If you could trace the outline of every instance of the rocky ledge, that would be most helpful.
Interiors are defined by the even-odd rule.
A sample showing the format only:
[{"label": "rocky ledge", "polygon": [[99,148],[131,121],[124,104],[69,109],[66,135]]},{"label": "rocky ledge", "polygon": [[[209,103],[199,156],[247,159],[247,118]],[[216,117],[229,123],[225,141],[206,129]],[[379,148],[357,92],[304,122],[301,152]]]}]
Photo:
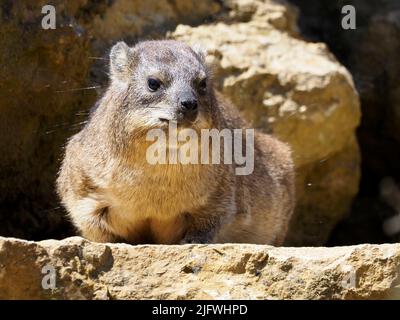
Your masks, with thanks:
[{"label": "rocky ledge", "polygon": [[149,245],[133,246],[125,244],[105,244],[93,243],[78,237],[68,238],[62,241],[50,240],[36,242],[0,237],[0,299],[396,299],[400,299],[400,244],[371,245],[325,248],[320,247],[294,248],[279,248],[262,245],[238,244],[207,245],[163,246]]}]

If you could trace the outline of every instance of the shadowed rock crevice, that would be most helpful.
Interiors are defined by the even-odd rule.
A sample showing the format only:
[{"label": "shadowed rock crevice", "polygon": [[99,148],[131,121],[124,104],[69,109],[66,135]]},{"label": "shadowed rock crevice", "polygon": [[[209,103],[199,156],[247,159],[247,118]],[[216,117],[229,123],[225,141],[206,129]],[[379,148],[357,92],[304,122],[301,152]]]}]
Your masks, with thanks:
[{"label": "shadowed rock crevice", "polygon": [[[362,159],[360,191],[353,204],[351,212],[347,219],[340,224],[331,237],[329,244],[334,245],[353,244],[367,242],[380,243],[398,241],[400,237],[400,229],[396,236],[383,233],[382,224],[397,212],[380,199],[380,184],[383,178],[390,176],[400,183],[400,116],[399,109],[400,97],[399,93],[400,65],[400,2],[396,0],[378,0],[374,1],[352,0],[347,1],[291,0],[290,2],[298,6],[300,11],[299,22],[302,33],[308,40],[325,42],[342,63],[347,67],[352,74],[361,99],[362,120],[360,126],[357,130],[357,139],[360,145]],[[356,10],[356,30],[343,30],[341,26],[341,8],[345,5],[352,5]]]}]

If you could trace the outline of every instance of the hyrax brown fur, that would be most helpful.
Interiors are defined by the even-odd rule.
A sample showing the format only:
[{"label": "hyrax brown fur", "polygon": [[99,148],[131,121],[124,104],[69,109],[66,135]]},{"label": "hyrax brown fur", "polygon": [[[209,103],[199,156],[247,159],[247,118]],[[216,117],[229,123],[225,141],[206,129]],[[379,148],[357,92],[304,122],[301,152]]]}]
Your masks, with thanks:
[{"label": "hyrax brown fur", "polygon": [[121,41],[110,50],[110,86],[92,113],[86,126],[69,140],[57,182],[59,195],[73,222],[83,236],[91,240],[101,242],[155,243],[162,244],[187,243],[214,243],[233,242],[282,245],[294,207],[294,175],[290,149],[287,145],[268,135],[256,132],[254,140],[254,171],[248,175],[235,175],[235,164],[188,164],[150,164],[146,159],[146,151],[150,144],[146,139],[147,132],[152,128],[166,129],[168,121],[175,121],[179,128],[208,129],[229,129],[248,128],[236,109],[228,103],[214,90],[210,73],[202,53],[180,42],[166,40],[142,42],[131,48]]}]

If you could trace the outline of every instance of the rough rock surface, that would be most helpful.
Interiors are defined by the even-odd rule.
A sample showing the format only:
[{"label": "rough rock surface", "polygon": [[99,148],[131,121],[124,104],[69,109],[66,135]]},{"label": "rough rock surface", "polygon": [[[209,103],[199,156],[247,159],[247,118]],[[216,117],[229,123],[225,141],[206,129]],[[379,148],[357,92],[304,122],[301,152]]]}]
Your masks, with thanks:
[{"label": "rough rock surface", "polygon": [[[357,136],[361,151],[362,159],[362,177],[358,196],[354,202],[352,213],[335,231],[332,235],[332,242],[339,244],[346,244],[368,242],[386,242],[396,240],[381,231],[384,220],[394,214],[379,198],[381,180],[385,177],[391,176],[400,184],[400,38],[400,0],[381,0],[369,1],[359,0],[337,1],[303,0],[289,0],[298,6],[300,12],[299,19],[302,35],[313,41],[320,41],[325,42],[342,63],[350,70],[360,96],[362,115],[362,122],[357,131]],[[344,4],[354,6],[356,10],[356,30],[344,30],[339,26],[342,18],[341,9]],[[354,232],[355,227],[358,231]]]},{"label": "rough rock surface", "polygon": [[58,160],[62,151],[61,147],[78,126],[85,118],[76,114],[88,109],[94,98],[90,90],[82,90],[88,86],[87,80],[91,63],[89,42],[76,26],[61,18],[65,8],[58,7],[59,18],[56,30],[42,30],[41,25],[41,9],[48,1],[38,1],[34,4],[22,1],[2,1],[0,5],[0,176],[0,235],[28,238],[60,236],[66,231],[66,224],[55,209],[58,205],[55,199],[53,182],[58,168]]},{"label": "rough rock surface", "polygon": [[222,9],[220,3],[214,0],[179,0],[163,1],[151,0],[147,1],[139,0],[114,0],[109,7],[103,5],[101,10],[85,23],[83,24],[96,42],[101,48],[105,45],[111,45],[118,39],[124,39],[127,41],[137,40],[139,38],[159,38],[164,36],[166,30],[170,30],[180,23],[195,25],[203,22],[212,16],[218,14]]},{"label": "rough rock surface", "polygon": [[[279,248],[257,245],[208,245],[156,246],[152,245],[134,246],[123,244],[102,244],[92,243],[76,236],[62,241],[48,240],[40,242],[31,242],[9,238],[0,238],[0,299],[400,299],[400,244],[395,244],[324,248]],[[48,278],[43,279],[53,267],[56,273],[54,289],[43,289],[42,283],[49,284]]]},{"label": "rough rock surface", "polygon": [[345,3],[355,7],[357,15],[355,30],[344,30],[338,27],[342,17],[340,8],[345,4],[341,1],[334,1],[324,2],[317,0],[290,0],[300,7],[300,24],[307,37],[316,40],[326,42],[343,63],[350,69],[360,94],[363,118],[359,133],[359,140],[361,144],[363,153],[363,169],[367,178],[377,184],[384,175],[391,175],[400,180],[400,119],[399,115],[400,93],[400,4],[399,0],[378,0],[372,1],[350,0]]},{"label": "rough rock surface", "polygon": [[[221,91],[241,109],[243,114],[255,127],[274,134],[292,146],[297,172],[297,192],[298,202],[295,219],[292,226],[293,236],[288,239],[288,244],[299,245],[321,245],[326,241],[332,228],[348,211],[352,199],[358,191],[360,158],[355,132],[361,117],[358,95],[349,72],[339,64],[323,43],[308,43],[296,37],[296,24],[292,22],[296,15],[292,6],[284,6],[272,1],[231,1],[240,4],[253,4],[253,12],[246,22],[221,22],[195,27],[181,25],[169,36],[192,44],[200,44],[206,49],[209,62],[215,67],[215,77]],[[275,21],[284,21],[279,24]]]}]

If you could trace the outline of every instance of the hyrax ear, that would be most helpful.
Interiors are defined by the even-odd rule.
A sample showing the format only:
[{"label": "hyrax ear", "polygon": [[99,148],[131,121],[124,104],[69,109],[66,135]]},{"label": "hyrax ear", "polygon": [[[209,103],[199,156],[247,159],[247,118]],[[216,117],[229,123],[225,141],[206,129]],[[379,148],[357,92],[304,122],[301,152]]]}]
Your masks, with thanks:
[{"label": "hyrax ear", "polygon": [[198,43],[196,43],[191,46],[192,49],[200,59],[203,62],[201,63],[206,63],[206,59],[207,53],[206,49],[200,44]]},{"label": "hyrax ear", "polygon": [[113,79],[123,80],[127,80],[127,79],[131,73],[133,65],[135,58],[134,49],[128,47],[127,43],[120,41],[113,46],[110,53],[110,72]]},{"label": "hyrax ear", "polygon": [[208,52],[206,48],[200,44],[196,43],[191,46],[191,47],[205,67],[206,67],[207,73],[208,78],[212,78],[218,68],[217,67],[218,63],[216,58],[214,54],[208,54]]}]

